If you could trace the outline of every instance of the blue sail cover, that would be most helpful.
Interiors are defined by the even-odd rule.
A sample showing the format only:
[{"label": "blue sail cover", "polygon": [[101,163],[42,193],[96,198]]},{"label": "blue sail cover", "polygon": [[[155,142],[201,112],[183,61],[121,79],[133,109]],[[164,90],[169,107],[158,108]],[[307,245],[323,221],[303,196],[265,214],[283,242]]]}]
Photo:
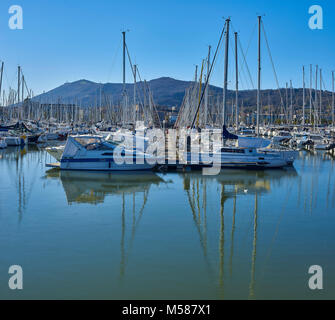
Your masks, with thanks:
[{"label": "blue sail cover", "polygon": [[223,139],[229,139],[234,140],[238,139],[238,136],[233,134],[228,131],[225,125],[223,125],[222,130],[222,135]]}]

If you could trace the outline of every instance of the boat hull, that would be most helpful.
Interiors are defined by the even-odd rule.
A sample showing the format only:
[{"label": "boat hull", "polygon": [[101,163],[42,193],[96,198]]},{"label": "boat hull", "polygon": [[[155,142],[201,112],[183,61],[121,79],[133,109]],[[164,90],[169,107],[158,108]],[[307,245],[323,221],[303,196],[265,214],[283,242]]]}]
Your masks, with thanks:
[{"label": "boat hull", "polygon": [[25,142],[23,138],[17,137],[5,137],[5,141],[8,147],[9,146],[20,146],[25,144]]},{"label": "boat hull", "polygon": [[[220,159],[220,164],[221,168],[243,168],[252,169],[281,168],[289,165],[287,159],[280,154],[263,153],[251,154],[252,155],[244,154],[241,155],[232,153],[223,153],[218,156]],[[200,167],[210,167],[214,164],[208,164],[205,159],[208,158],[208,153],[203,156],[200,152],[197,159],[197,155],[193,155],[193,160],[192,157],[192,153],[186,152],[188,153],[184,153],[184,159],[187,159],[187,163],[191,165],[196,165]],[[211,157],[214,155],[210,155]]]},{"label": "boat hull", "polygon": [[122,163],[124,164],[118,164],[113,161],[109,159],[61,159],[60,164],[60,170],[71,170],[94,171],[140,171],[151,170],[155,166],[147,163],[139,164],[134,163],[132,164]]}]

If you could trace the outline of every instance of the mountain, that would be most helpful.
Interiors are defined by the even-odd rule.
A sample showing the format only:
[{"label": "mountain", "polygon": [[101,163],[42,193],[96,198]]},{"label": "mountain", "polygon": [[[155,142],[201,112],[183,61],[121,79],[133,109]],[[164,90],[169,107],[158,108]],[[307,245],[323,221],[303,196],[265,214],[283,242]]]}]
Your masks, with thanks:
[{"label": "mountain", "polygon": [[[59,101],[62,103],[75,103],[76,101],[83,106],[95,105],[100,102],[100,89],[101,91],[101,100],[105,101],[106,97],[112,99],[113,103],[118,103],[122,99],[123,83],[109,83],[101,84],[86,80],[80,80],[73,82],[64,84],[43,94],[34,97],[34,100],[43,103],[55,103]],[[186,90],[191,84],[191,82],[178,80],[166,77],[155,79],[146,82],[152,93],[155,104],[162,106],[180,106]],[[134,84],[127,83],[125,87],[131,102],[133,98]],[[137,93],[143,100],[143,92],[145,87],[143,82],[137,82]],[[214,87],[216,92],[221,89]]]},{"label": "mountain", "polygon": [[[121,102],[123,86],[121,83],[109,83],[101,84],[86,80],[80,80],[73,82],[64,84],[54,89],[35,97],[34,100],[43,103],[77,103],[83,106],[90,106],[100,104],[100,89],[102,104],[106,101],[110,101],[115,104]],[[193,83],[190,81],[184,81],[166,77],[146,81],[153,95],[154,103],[158,106],[166,106],[170,107],[175,106],[179,108],[182,103],[185,91]],[[287,96],[285,89],[275,90],[271,89],[261,90],[261,106],[272,105],[276,107],[280,107],[282,103],[288,106],[290,105],[290,89],[287,90]],[[239,93],[239,102],[244,105],[245,111],[254,109],[256,105],[257,90],[241,90]],[[301,109],[303,98],[303,90],[294,88],[292,91],[292,103],[294,108]],[[325,91],[322,95],[322,101],[323,107],[328,107],[331,103],[331,92]],[[222,88],[214,86],[210,86],[210,96],[222,96]],[[145,86],[142,81],[137,84],[137,94],[143,99]],[[125,87],[131,102],[133,98],[134,85],[127,83]],[[235,92],[228,90],[228,105],[232,104],[235,98]],[[309,106],[309,91],[307,88],[306,93],[306,106]],[[312,95],[314,100],[315,94],[313,90]]]}]

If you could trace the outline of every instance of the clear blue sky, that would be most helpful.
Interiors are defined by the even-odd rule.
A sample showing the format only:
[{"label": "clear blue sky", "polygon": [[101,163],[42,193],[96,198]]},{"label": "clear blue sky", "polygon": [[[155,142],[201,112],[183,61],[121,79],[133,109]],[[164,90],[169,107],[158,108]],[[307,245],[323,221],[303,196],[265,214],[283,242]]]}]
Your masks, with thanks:
[{"label": "clear blue sky", "polygon": [[[242,45],[245,51],[251,38],[251,44],[247,55],[247,59],[255,85],[257,77],[257,32],[253,32],[259,14],[265,14],[263,19],[281,87],[291,79],[294,86],[301,87],[301,65],[319,64],[323,71],[327,89],[331,89],[330,72],[335,69],[335,1],[307,0],[292,1],[232,0],[176,0],[162,1],[152,0],[130,1],[98,0],[92,1],[66,0],[0,0],[0,59],[4,61],[6,72],[4,80],[5,89],[9,85],[16,87],[16,69],[18,64],[22,66],[28,85],[36,94],[47,91],[68,81],[86,79],[98,82],[122,82],[121,30],[128,28],[127,41],[133,61],[138,64],[142,77],[148,80],[163,76],[168,76],[185,80],[193,80],[194,68],[207,54],[207,47],[210,43],[215,48],[224,21],[222,17],[231,16],[233,27],[239,32]],[[309,30],[308,25],[309,16],[308,7],[317,3],[323,7],[324,30]],[[21,5],[23,9],[23,30],[9,30],[8,25],[9,14],[7,9],[14,4]],[[263,44],[263,61],[262,88],[275,88],[276,85],[264,41]],[[213,84],[222,86],[223,72],[223,56],[221,52],[212,79]],[[230,60],[230,87],[234,84],[233,58]],[[250,87],[242,76],[241,84],[245,88]],[[126,79],[131,80],[129,70]]]}]

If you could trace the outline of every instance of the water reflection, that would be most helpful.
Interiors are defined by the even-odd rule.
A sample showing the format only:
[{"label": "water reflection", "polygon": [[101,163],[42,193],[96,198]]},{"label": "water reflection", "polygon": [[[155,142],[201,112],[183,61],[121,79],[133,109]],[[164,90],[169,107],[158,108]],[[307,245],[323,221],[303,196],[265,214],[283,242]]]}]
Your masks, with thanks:
[{"label": "water reflection", "polygon": [[[69,205],[80,203],[91,204],[97,205],[105,201],[106,196],[114,195],[122,197],[121,216],[120,263],[120,271],[119,280],[122,281],[125,275],[126,264],[129,256],[132,249],[136,231],[141,220],[148,198],[151,185],[158,185],[165,182],[163,179],[152,172],[123,172],[119,173],[70,171],[61,171],[58,169],[51,169],[46,172],[45,179],[60,179],[61,183],[66,195],[67,201]],[[127,214],[126,209],[126,203],[132,202],[132,217],[130,231],[130,239],[126,244],[127,232],[126,218]],[[136,213],[136,200],[135,196],[139,193],[143,194],[139,209]],[[131,197],[126,199],[126,195],[132,196]]]},{"label": "water reflection", "polygon": [[157,185],[165,181],[164,180],[152,172],[138,173],[114,173],[96,172],[62,171],[55,169],[51,169],[46,172],[46,179],[60,179],[67,198],[68,204],[81,203],[87,203],[94,204],[103,203],[107,195],[117,195],[134,194],[138,192],[144,192],[146,198],[151,185]]},{"label": "water reflection", "polygon": [[[15,147],[8,147],[5,149],[0,149],[0,157],[1,169],[6,171],[9,177],[9,183],[14,184],[17,198],[17,210],[19,218],[19,222],[21,222],[24,211],[25,211],[38,176],[38,173],[43,161],[46,160],[45,153],[36,146]],[[30,172],[26,172],[29,166]],[[3,174],[1,178],[4,178]]]},{"label": "water reflection", "polygon": [[239,196],[252,195],[254,198],[254,204],[249,208],[253,215],[253,232],[252,247],[250,269],[249,299],[255,298],[255,277],[257,240],[258,210],[259,195],[271,192],[271,186],[277,186],[283,183],[287,184],[288,180],[294,180],[298,178],[298,173],[293,167],[282,170],[251,171],[241,170],[223,170],[219,175],[213,176],[204,176],[197,172],[184,174],[182,176],[184,189],[186,193],[193,220],[197,231],[199,235],[200,244],[209,272],[213,273],[212,267],[208,258],[207,245],[207,185],[212,182],[220,186],[220,205],[219,214],[220,218],[219,233],[219,245],[218,243],[219,259],[218,282],[220,300],[225,298],[224,289],[225,275],[224,271],[225,259],[225,223],[224,219],[225,213],[225,202],[229,199],[233,199],[232,224],[230,234],[229,274],[232,278],[234,247],[234,235],[236,227],[236,214]]},{"label": "water reflection", "polygon": [[[166,262],[176,265],[180,264],[180,269],[164,270],[166,277],[162,281],[162,289],[149,284],[147,288],[137,289],[139,299],[142,293],[152,296],[157,293],[157,298],[164,297],[164,281],[174,283],[179,275],[183,275],[191,298],[196,290],[207,289],[204,294],[216,298],[266,298],[267,288],[264,279],[272,272],[279,274],[275,264],[293,256],[288,254],[292,248],[300,255],[294,262],[301,260],[309,262],[311,249],[306,250],[305,244],[298,239],[312,239],[311,232],[315,233],[314,241],[319,245],[327,242],[330,252],[334,246],[332,238],[322,230],[334,224],[332,210],[335,204],[334,160],[326,153],[316,154],[302,152],[295,165],[296,169],[256,171],[234,170],[224,170],[218,176],[204,176],[199,172],[158,174],[152,173],[105,173],[46,170],[45,163],[50,162],[49,155],[37,148],[10,148],[0,151],[0,167],[6,188],[1,188],[3,198],[7,200],[2,206],[13,213],[18,213],[20,221],[24,211],[28,211],[27,224],[21,224],[21,232],[26,232],[34,250],[40,246],[40,237],[33,238],[30,232],[33,228],[37,235],[42,226],[48,230],[56,222],[62,224],[62,210],[66,211],[66,219],[78,221],[86,227],[86,222],[94,224],[98,220],[99,233],[94,234],[94,227],[88,224],[91,238],[83,236],[82,243],[88,246],[96,240],[112,239],[112,241],[101,241],[102,246],[99,252],[87,250],[87,254],[81,262],[85,263],[87,256],[98,257],[111,255],[110,248],[114,249],[112,265],[126,295],[132,291],[136,278],[134,269],[145,264],[147,274],[154,279],[157,266],[164,268]],[[29,200],[33,192],[38,202],[40,191],[46,197],[57,198],[56,210],[48,215],[43,212],[51,208],[47,201],[41,202],[41,208],[30,206]],[[155,266],[151,268],[150,263],[142,264],[143,257],[137,252],[143,249],[150,249],[150,258]],[[60,228],[60,247],[65,233],[72,240],[72,233],[80,234],[80,229],[69,232]],[[194,266],[194,276],[188,278],[184,266],[190,263]],[[64,248],[77,259],[81,258],[74,247]],[[184,254],[183,240],[189,245],[190,255]],[[74,213],[73,206],[80,206],[80,220]],[[205,287],[198,278],[201,271],[207,282]],[[105,211],[109,214],[91,215],[91,209],[98,213]],[[170,251],[167,242],[177,244]],[[7,219],[18,219],[14,214],[9,214]],[[11,235],[20,243],[13,228]],[[162,256],[151,249],[162,249]],[[16,251],[20,254],[20,245],[15,245]],[[150,222],[140,223],[143,217]],[[56,216],[61,220],[47,220]],[[179,231],[172,235],[175,226]],[[152,241],[143,240],[143,235]],[[300,230],[295,236],[295,228]],[[115,285],[115,294],[119,288]],[[281,286],[281,279],[276,284]],[[300,268],[296,274],[299,277]],[[57,240],[58,234],[53,235]]]}]

